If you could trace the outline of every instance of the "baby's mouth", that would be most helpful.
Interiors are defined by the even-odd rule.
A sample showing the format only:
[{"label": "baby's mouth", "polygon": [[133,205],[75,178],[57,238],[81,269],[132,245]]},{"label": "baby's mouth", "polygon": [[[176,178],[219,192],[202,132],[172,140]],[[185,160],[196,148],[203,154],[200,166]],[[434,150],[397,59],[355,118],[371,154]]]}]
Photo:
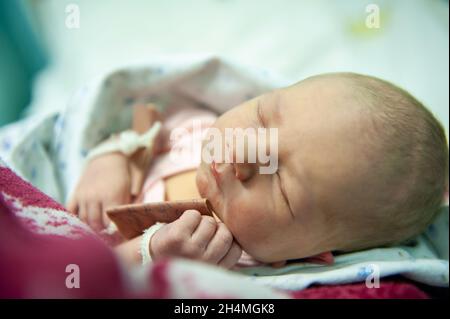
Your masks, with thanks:
[{"label": "baby's mouth", "polygon": [[220,174],[217,169],[217,165],[216,162],[212,161],[211,166],[210,164],[210,168],[212,175],[213,175],[216,182],[216,184],[220,190],[220,186],[221,178]]},{"label": "baby's mouth", "polygon": [[213,206],[209,199],[206,200],[206,204],[208,208],[208,209],[212,214],[212,215],[217,222],[221,222],[221,220]]}]

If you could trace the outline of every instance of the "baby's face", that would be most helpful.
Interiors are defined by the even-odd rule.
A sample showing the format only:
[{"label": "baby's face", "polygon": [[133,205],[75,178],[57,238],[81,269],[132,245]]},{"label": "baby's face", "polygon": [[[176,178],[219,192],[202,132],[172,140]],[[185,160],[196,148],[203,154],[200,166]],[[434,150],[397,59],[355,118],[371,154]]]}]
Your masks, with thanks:
[{"label": "baby's face", "polygon": [[349,106],[343,85],[327,80],[312,80],[269,93],[239,105],[221,116],[213,126],[223,132],[227,128],[256,128],[261,127],[278,129],[278,170],[273,174],[260,174],[258,163],[221,163],[211,164],[204,161],[197,172],[197,184],[200,195],[209,199],[217,215],[228,227],[244,250],[261,261],[272,262],[305,257],[331,250],[337,249],[335,235],[339,230],[339,223],[329,222],[338,218],[329,217],[334,207],[338,207],[351,199],[338,192],[344,180],[351,184],[351,176],[362,170],[364,166],[357,163],[358,153],[355,140],[358,118]]}]

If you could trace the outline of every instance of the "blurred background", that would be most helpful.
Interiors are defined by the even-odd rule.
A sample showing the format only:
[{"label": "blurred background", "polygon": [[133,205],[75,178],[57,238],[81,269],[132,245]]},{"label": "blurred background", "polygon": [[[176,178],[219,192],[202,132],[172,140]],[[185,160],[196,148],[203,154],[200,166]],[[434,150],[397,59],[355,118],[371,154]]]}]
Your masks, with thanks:
[{"label": "blurred background", "polygon": [[[123,65],[148,62],[157,57],[175,54],[208,53],[252,67],[262,69],[290,84],[313,74],[337,71],[353,71],[381,77],[405,88],[430,108],[441,120],[448,133],[449,91],[449,20],[448,1],[440,0],[351,0],[344,1],[324,0],[315,1],[283,0],[199,0],[195,1],[163,0],[1,0],[0,5],[0,126],[13,122],[30,114],[51,112],[62,108],[76,89],[95,76]],[[375,4],[379,10],[379,28],[367,28],[366,19],[372,13],[366,11],[368,4]]]}]

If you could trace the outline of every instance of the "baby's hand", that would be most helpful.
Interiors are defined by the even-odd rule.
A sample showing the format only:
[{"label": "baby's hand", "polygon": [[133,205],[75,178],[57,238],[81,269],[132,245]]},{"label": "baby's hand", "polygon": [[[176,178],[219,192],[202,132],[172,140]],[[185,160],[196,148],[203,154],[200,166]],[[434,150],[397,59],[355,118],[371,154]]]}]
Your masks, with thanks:
[{"label": "baby's hand", "polygon": [[79,216],[79,218],[90,225],[94,230],[99,231],[107,227],[110,222],[105,212],[108,207],[130,203],[131,199],[131,181],[128,160],[126,156],[120,153],[109,153],[92,159],[88,164],[83,174],[71,199],[67,205],[67,209],[71,212]]},{"label": "baby's hand", "polygon": [[240,247],[234,240],[232,234],[224,224],[216,221],[213,217],[202,215],[197,211],[193,210],[188,210],[177,220],[164,226],[153,235],[150,244],[150,251],[152,258],[156,259],[162,257],[183,257],[198,260],[228,268],[232,267],[236,264],[240,257],[242,252]]}]

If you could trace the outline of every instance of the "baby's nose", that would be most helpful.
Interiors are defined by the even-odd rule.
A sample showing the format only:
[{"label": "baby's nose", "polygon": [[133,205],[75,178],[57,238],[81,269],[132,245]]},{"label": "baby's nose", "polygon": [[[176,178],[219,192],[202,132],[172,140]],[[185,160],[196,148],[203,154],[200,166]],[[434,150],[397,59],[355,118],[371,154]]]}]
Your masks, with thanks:
[{"label": "baby's nose", "polygon": [[252,163],[235,163],[234,166],[235,174],[236,178],[240,180],[241,182],[245,182],[251,179],[254,175],[256,171],[256,164]]}]

